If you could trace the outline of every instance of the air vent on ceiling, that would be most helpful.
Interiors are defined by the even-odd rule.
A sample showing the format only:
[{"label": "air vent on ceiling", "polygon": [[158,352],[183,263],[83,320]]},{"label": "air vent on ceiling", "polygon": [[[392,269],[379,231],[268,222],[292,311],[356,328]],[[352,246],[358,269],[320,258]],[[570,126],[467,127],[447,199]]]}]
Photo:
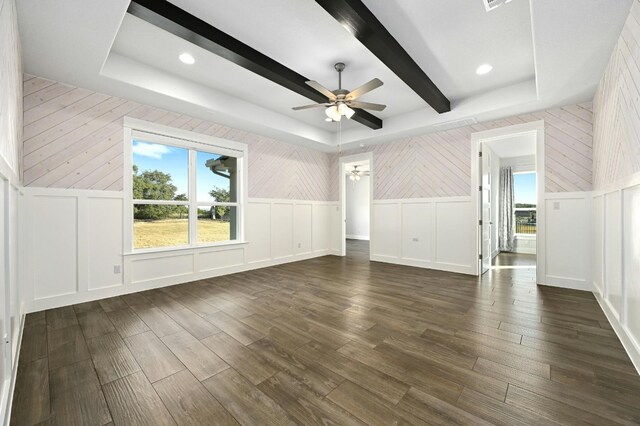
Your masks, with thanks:
[{"label": "air vent on ceiling", "polygon": [[484,5],[486,9],[486,11],[490,11],[502,5],[510,2],[512,0],[483,0]]},{"label": "air vent on ceiling", "polygon": [[463,119],[435,124],[431,127],[437,131],[441,131],[468,126],[477,123],[477,120],[474,118]]}]

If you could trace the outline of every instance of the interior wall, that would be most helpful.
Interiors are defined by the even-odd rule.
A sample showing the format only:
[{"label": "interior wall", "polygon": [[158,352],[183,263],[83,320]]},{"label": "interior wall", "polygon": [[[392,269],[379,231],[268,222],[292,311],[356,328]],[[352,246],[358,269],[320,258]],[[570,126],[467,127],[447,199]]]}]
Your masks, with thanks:
[{"label": "interior wall", "polygon": [[249,197],[325,201],[337,201],[337,193],[330,188],[337,185],[337,177],[332,171],[332,155],[228,127],[212,122],[195,118],[34,76],[25,75],[24,112],[24,186],[36,187],[121,191],[123,187],[123,120],[125,116],[248,144],[249,148]]},{"label": "interior wall", "polygon": [[22,125],[22,94],[23,88],[19,38],[14,0],[0,0],[0,68],[0,243],[0,333],[3,337],[0,352],[0,417],[4,424],[8,424],[11,398],[16,377],[23,318],[21,266],[19,232],[21,223],[19,209],[22,197],[20,186],[20,161]]},{"label": "interior wall", "polygon": [[[346,155],[367,152],[373,152],[374,197],[372,215],[371,243],[373,260],[475,274],[478,254],[473,242],[477,228],[474,224],[475,216],[471,198],[476,193],[471,187],[471,137],[473,133],[543,120],[545,124],[545,170],[544,199],[548,198],[552,208],[546,215],[548,229],[560,229],[564,239],[579,241],[585,237],[583,229],[590,226],[590,216],[573,217],[578,204],[586,208],[592,187],[592,103],[584,103],[532,113],[445,131],[437,132],[349,151]],[[551,267],[541,282],[545,284],[584,289],[590,288],[590,273],[583,267],[590,251],[588,241],[568,251],[562,246],[563,241],[551,236],[545,244]],[[443,212],[452,212],[452,216],[438,215],[433,209]],[[431,216],[412,217],[413,213]],[[438,222],[424,223],[429,220],[439,220]]]},{"label": "interior wall", "polygon": [[592,262],[594,270],[593,277],[593,291],[640,373],[640,136],[640,65],[640,3],[634,2],[627,21],[594,98],[594,197],[593,201],[594,239]]},{"label": "interior wall", "polygon": [[369,240],[370,210],[369,188],[370,182],[369,176],[361,176],[360,181],[354,182],[347,178],[345,191],[346,207],[346,238],[350,239]]},{"label": "interior wall", "polygon": [[[120,294],[333,253],[339,246],[338,232],[339,212],[333,185],[338,179],[333,163],[335,156],[234,129],[225,126],[34,76],[24,75],[24,174],[26,219],[31,225],[25,234],[27,310],[34,311],[112,296]],[[155,253],[124,255],[122,236],[125,231],[122,210],[125,199],[123,191],[124,116],[248,144],[248,203],[246,207],[246,243],[220,247],[173,250]]]},{"label": "interior wall", "polygon": [[[196,248],[168,250],[156,253],[140,253],[123,256],[123,222],[122,209],[125,198],[122,192],[42,188],[24,188],[26,221],[32,225],[24,232],[28,266],[25,274],[27,311],[35,311],[201,279],[336,253],[339,246],[339,240],[333,237],[338,233],[339,214],[337,202],[250,198],[246,208],[246,243]],[[115,265],[122,265],[122,272],[115,273]]]},{"label": "interior wall", "polygon": [[372,152],[374,160],[374,200],[467,196],[471,194],[470,180],[471,166],[470,150],[472,133],[542,120],[545,122],[545,193],[592,191],[592,107],[591,102],[511,117],[500,120],[439,132],[431,133],[387,143],[355,149],[344,154]]}]

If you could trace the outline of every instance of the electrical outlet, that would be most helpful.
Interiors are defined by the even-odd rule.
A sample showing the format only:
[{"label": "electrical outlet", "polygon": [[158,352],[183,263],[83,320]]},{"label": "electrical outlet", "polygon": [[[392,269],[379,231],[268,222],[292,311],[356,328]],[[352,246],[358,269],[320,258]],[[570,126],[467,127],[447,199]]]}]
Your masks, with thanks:
[{"label": "electrical outlet", "polygon": [[560,210],[560,202],[557,201],[553,203],[553,209],[556,210]]},{"label": "electrical outlet", "polygon": [[120,274],[121,272],[121,265],[114,265],[114,274]]}]

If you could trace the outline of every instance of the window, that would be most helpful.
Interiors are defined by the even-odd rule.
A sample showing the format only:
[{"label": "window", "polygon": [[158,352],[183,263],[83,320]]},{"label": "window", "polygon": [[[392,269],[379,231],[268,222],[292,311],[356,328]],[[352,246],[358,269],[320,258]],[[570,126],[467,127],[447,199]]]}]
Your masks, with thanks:
[{"label": "window", "polygon": [[514,199],[515,206],[514,210],[516,226],[516,234],[525,235],[535,235],[537,227],[537,218],[536,172],[527,172],[523,173],[513,173]]},{"label": "window", "polygon": [[129,249],[138,250],[149,250],[167,248],[192,247],[241,241],[243,197],[242,161],[246,156],[246,146],[215,138],[209,138],[213,144],[132,130],[128,141],[131,176],[126,188],[131,197],[130,202],[131,235]]}]

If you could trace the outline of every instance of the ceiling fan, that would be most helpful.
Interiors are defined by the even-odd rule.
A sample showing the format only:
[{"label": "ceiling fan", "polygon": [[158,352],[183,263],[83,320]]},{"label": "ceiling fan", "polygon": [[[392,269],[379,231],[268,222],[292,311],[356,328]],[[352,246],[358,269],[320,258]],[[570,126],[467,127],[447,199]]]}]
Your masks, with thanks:
[{"label": "ceiling fan", "polygon": [[348,175],[350,180],[355,182],[360,180],[362,176],[369,176],[370,172],[366,171],[362,171],[358,170],[359,165],[354,165],[353,170],[349,171]]},{"label": "ceiling fan", "polygon": [[327,107],[324,112],[327,116],[327,121],[340,121],[343,115],[349,120],[353,115],[356,109],[364,109],[377,111],[381,111],[385,109],[386,105],[357,101],[356,99],[365,94],[383,85],[382,81],[376,78],[351,91],[342,88],[342,77],[341,75],[345,68],[345,64],[340,62],[335,64],[335,68],[338,73],[338,89],[333,91],[329,90],[316,81],[312,80],[305,82],[310,86],[322,94],[327,97],[327,102],[295,107],[292,110],[300,110],[321,107]]}]

